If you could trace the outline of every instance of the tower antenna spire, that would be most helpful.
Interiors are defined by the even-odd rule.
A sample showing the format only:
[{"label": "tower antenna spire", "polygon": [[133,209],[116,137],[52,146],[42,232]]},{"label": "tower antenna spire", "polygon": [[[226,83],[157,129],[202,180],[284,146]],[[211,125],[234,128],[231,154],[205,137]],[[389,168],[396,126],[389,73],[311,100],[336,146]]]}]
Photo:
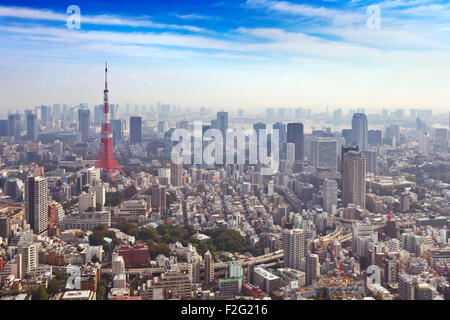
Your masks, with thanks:
[{"label": "tower antenna spire", "polygon": [[108,89],[107,84],[107,62],[105,62],[105,90],[107,90]]}]

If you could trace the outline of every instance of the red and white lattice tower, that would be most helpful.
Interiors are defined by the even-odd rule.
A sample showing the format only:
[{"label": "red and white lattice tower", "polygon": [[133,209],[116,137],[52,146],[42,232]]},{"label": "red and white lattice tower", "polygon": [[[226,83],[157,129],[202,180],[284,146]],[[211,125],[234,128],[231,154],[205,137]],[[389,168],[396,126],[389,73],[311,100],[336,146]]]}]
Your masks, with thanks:
[{"label": "red and white lattice tower", "polygon": [[113,148],[112,143],[112,138],[110,122],[109,101],[109,92],[107,84],[107,63],[105,66],[105,79],[104,102],[104,109],[103,107],[104,119],[102,124],[101,137],[101,142],[98,157],[96,162],[95,167],[102,169],[107,173],[108,177],[112,180],[114,180],[114,173],[116,168],[121,174],[125,176],[124,172],[118,163],[115,157]]}]

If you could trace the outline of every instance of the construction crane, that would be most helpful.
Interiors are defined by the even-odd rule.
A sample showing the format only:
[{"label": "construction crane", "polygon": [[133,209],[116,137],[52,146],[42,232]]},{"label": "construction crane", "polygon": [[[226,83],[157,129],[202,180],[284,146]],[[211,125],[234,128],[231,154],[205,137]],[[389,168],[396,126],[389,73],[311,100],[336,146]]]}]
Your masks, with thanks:
[{"label": "construction crane", "polygon": [[332,253],[332,254],[335,264],[338,268],[338,272],[341,273],[342,269],[342,264],[339,263],[337,259],[336,254],[334,251],[334,241],[330,241],[330,249]]}]

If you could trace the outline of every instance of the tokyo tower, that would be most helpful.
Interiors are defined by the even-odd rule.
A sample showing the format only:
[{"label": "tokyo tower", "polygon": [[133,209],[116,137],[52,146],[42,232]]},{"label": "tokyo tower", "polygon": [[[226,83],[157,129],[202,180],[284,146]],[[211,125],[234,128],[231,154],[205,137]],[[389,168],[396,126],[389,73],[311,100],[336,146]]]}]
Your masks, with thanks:
[{"label": "tokyo tower", "polygon": [[122,175],[126,176],[124,172],[118,163],[115,157],[113,148],[112,143],[112,137],[110,123],[109,100],[109,92],[107,84],[107,64],[105,64],[105,79],[104,102],[104,109],[103,107],[104,119],[102,124],[101,137],[101,141],[100,148],[97,160],[95,166],[97,168],[103,169],[111,180],[114,180],[114,174],[116,168]]}]

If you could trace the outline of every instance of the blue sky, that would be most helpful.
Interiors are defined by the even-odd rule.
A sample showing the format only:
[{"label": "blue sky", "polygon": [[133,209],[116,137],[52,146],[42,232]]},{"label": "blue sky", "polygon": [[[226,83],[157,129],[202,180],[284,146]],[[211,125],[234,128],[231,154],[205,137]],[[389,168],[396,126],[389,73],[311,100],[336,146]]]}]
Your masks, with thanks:
[{"label": "blue sky", "polygon": [[[0,6],[0,106],[3,111],[43,104],[87,102],[92,105],[101,103],[103,63],[107,59],[110,64],[111,103],[148,105],[160,102],[196,108],[201,106],[258,111],[265,107],[311,107],[316,109],[364,107],[370,109],[413,107],[447,111],[450,98],[450,2],[439,0],[397,0],[375,1],[351,0],[295,1],[255,0],[208,1],[51,1],[3,1]],[[69,30],[66,26],[68,5],[77,5],[81,11],[81,30]],[[368,7],[374,5],[380,10],[380,28],[373,28],[370,18]]]}]

